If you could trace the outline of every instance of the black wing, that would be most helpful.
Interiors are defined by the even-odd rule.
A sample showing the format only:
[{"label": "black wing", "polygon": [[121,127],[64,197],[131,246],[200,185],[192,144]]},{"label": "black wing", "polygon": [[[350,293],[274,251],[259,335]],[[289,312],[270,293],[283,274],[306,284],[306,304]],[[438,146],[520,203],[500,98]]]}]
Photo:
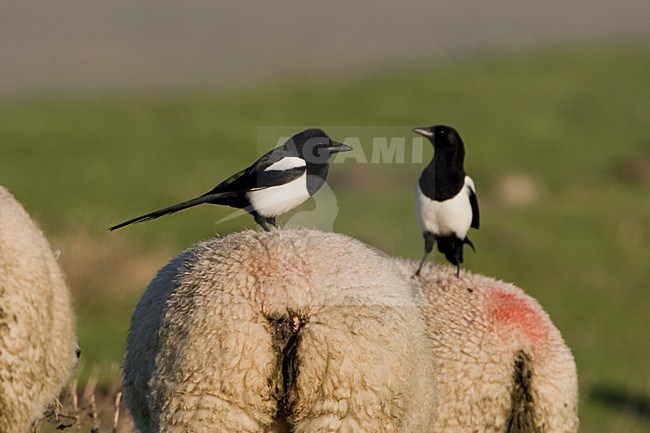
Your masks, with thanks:
[{"label": "black wing", "polygon": [[247,191],[267,188],[282,185],[290,182],[302,176],[306,171],[306,167],[304,166],[281,170],[254,171],[239,178],[239,182],[240,186],[239,190],[243,190]]},{"label": "black wing", "polygon": [[264,155],[251,166],[237,173],[219,184],[205,195],[227,192],[242,192],[282,185],[298,178],[304,174],[306,170],[306,166],[295,167],[282,170],[267,170],[270,166],[286,157],[294,157],[287,154],[285,149],[280,147],[273,150]]},{"label": "black wing", "polygon": [[479,208],[477,196],[473,188],[470,186],[469,190],[470,190],[469,198],[472,211],[472,218],[471,227],[478,229],[480,224]]}]

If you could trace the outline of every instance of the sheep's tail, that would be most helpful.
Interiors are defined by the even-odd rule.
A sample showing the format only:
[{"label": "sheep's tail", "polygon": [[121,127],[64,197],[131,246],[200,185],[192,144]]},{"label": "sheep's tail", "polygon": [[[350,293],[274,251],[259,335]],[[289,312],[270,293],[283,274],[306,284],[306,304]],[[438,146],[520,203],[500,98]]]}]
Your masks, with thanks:
[{"label": "sheep's tail", "polygon": [[274,387],[274,393],[278,403],[276,418],[276,423],[280,424],[285,423],[292,411],[292,406],[296,398],[297,390],[296,391],[299,368],[297,353],[302,337],[300,332],[308,320],[304,317],[292,312],[288,312],[288,315],[279,315],[266,318],[268,319],[273,331],[272,335],[277,359],[277,368]]},{"label": "sheep's tail", "polygon": [[165,208],[131,219],[109,228],[110,232],[128,225],[158,218],[162,216],[177,212],[197,205],[209,202],[215,202],[225,194],[215,194],[213,193],[200,196],[196,198]]},{"label": "sheep's tail", "polygon": [[528,354],[521,349],[516,355],[514,362],[513,385],[511,396],[511,409],[507,421],[507,433],[541,433],[542,431],[535,423],[535,402],[532,393],[532,377],[531,360]]}]

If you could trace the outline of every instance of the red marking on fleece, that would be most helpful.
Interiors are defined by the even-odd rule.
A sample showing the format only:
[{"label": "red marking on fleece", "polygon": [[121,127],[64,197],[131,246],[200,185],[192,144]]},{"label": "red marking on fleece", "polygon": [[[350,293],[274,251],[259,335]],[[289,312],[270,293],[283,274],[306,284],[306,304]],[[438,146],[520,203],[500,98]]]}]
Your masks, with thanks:
[{"label": "red marking on fleece", "polygon": [[495,328],[510,330],[521,330],[527,339],[535,345],[536,345],[548,339],[549,329],[544,316],[537,308],[529,303],[528,300],[514,293],[502,290],[495,290],[488,293],[487,298],[488,306],[491,320]]}]

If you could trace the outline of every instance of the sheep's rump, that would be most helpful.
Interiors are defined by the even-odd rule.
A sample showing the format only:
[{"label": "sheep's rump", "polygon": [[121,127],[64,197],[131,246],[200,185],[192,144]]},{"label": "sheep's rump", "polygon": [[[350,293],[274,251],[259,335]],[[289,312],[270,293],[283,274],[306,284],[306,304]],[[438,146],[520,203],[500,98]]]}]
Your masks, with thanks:
[{"label": "sheep's rump", "polygon": [[76,341],[70,295],[57,262],[45,237],[23,208],[7,190],[0,186],[0,433],[23,433],[27,431],[32,421],[42,413],[47,403],[54,399],[76,364]]},{"label": "sheep's rump", "polygon": [[462,270],[460,278],[455,277],[455,270],[447,266],[425,265],[419,278],[413,278],[418,262],[396,259],[392,261],[405,280],[410,282],[414,299],[418,300],[434,343],[437,368],[436,378],[439,396],[434,432],[458,432],[543,433],[576,432],[578,428],[577,406],[578,396],[576,367],[571,353],[560,333],[539,304],[516,286]]},{"label": "sheep's rump", "polygon": [[124,398],[141,432],[429,432],[435,408],[434,357],[422,316],[409,294],[408,286],[385,260],[359,242],[340,235],[307,230],[277,230],[269,233],[248,231],[210,240],[182,253],[160,271],[145,292],[132,317],[125,363]]}]

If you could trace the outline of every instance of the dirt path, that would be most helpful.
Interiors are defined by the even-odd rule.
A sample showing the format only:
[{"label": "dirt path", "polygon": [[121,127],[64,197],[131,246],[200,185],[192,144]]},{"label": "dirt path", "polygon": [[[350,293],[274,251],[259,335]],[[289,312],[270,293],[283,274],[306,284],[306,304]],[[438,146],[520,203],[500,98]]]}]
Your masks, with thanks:
[{"label": "dirt path", "polygon": [[295,0],[274,0],[269,2],[188,0],[117,0],[105,1],[71,0],[0,0],[0,94],[99,89],[124,89],[148,87],[193,86],[256,79],[269,75],[307,70],[344,72],[348,69],[383,67],[416,59],[441,58],[458,55],[472,50],[535,46],[563,40],[650,36],[650,6],[647,0],[547,0],[543,2],[527,0],[418,0],[398,2],[393,0],[308,2]]}]

